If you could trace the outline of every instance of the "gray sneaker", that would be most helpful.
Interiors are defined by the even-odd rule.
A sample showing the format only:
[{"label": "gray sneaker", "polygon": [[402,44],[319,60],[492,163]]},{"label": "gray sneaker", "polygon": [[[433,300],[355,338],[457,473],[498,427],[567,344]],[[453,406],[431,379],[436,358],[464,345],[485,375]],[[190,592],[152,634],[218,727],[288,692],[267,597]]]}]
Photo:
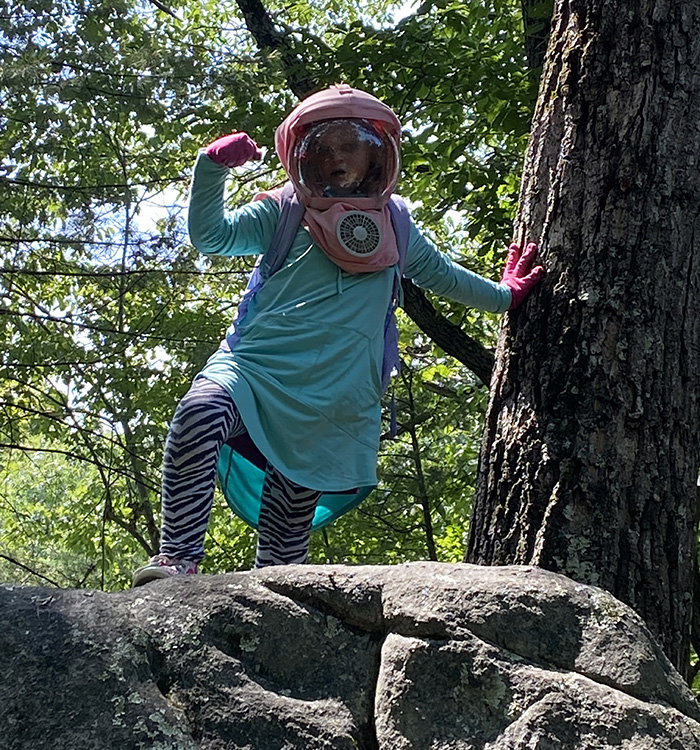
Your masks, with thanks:
[{"label": "gray sneaker", "polygon": [[198,573],[198,564],[194,562],[186,560],[181,560],[163,555],[159,554],[152,557],[149,562],[137,569],[134,573],[132,579],[132,586],[136,587],[154,580],[162,579],[182,575],[192,575]]}]

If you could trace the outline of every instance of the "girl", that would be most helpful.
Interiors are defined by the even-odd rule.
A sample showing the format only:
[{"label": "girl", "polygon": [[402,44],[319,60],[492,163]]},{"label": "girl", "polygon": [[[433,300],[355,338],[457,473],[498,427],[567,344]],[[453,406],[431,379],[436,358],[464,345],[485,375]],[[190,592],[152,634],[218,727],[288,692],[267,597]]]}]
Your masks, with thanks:
[{"label": "girl", "polygon": [[[478,309],[499,313],[519,305],[544,272],[532,266],[537,248],[530,244],[523,254],[512,244],[501,283],[496,283],[468,271],[437,250],[407,217],[405,233],[396,217],[399,203],[392,195],[399,178],[400,122],[388,107],[371,95],[342,84],[310,96],[295,108],[276,131],[275,146],[303,215],[282,266],[251,294],[218,351],[210,359],[176,410],[164,450],[161,552],[134,573],[133,585],[196,571],[202,558],[221,450],[226,441],[247,440],[265,471],[254,514],[242,516],[259,527],[255,566],[306,562],[313,517],[323,493],[343,493],[376,485],[376,465],[380,434],[380,403],[386,381],[387,313],[401,273],[423,287]],[[261,157],[259,148],[245,133],[235,133],[212,142],[197,158],[190,197],[188,224],[192,244],[207,255],[261,255],[270,247],[285,202],[283,190],[257,195],[253,202],[226,215],[223,192],[229,169]]]}]

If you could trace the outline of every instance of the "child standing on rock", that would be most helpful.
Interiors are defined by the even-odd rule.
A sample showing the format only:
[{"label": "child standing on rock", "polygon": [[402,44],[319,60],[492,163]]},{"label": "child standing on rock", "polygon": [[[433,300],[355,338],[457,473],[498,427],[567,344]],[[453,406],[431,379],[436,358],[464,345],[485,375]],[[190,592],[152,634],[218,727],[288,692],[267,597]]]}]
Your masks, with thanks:
[{"label": "child standing on rock", "polygon": [[[228,462],[241,451],[260,472],[259,486],[234,481],[232,505],[241,516],[259,528],[255,567],[306,562],[313,517],[324,511],[326,495],[339,504],[329,519],[357,503],[376,483],[376,467],[381,429],[381,398],[397,354],[393,326],[393,304],[402,274],[422,287],[475,308],[500,314],[519,305],[544,272],[532,266],[538,248],[530,244],[523,254],[512,244],[501,283],[490,281],[453,262],[422,235],[393,191],[399,181],[401,124],[390,108],[369,94],[341,84],[312,95],[298,105],[277,129],[274,145],[291,183],[283,189],[256,196],[256,200],[229,213],[224,210],[224,188],[230,170],[262,155],[248,135],[238,132],[214,141],[197,158],[191,191],[188,222],[192,244],[204,254],[231,256],[254,255],[263,256],[234,325],[179,404],[170,427],[164,455],[161,552],[134,573],[134,586],[159,578],[195,573],[202,558],[217,476],[222,480],[229,470],[221,466],[223,446]],[[289,245],[270,262],[275,245]]]}]

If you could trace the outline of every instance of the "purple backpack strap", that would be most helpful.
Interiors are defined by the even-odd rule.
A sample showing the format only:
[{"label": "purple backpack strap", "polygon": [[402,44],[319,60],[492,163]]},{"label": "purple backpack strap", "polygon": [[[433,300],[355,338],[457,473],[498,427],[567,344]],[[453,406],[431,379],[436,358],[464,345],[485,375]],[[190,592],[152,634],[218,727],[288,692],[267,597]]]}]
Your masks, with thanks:
[{"label": "purple backpack strap", "polygon": [[400,274],[403,274],[407,254],[411,228],[410,213],[408,207],[403,199],[396,195],[392,196],[388,205],[394,230],[396,235],[399,258],[398,264]]},{"label": "purple backpack strap", "polygon": [[384,349],[382,369],[382,385],[385,392],[388,388],[392,374],[400,370],[400,361],[398,343],[398,331],[395,316],[395,310],[401,299],[401,279],[407,255],[410,233],[410,213],[404,201],[399,196],[392,196],[389,207],[392,223],[396,237],[399,256],[397,273],[395,275],[391,301],[385,318],[384,337]]},{"label": "purple backpack strap", "polygon": [[267,251],[262,257],[261,268],[261,274],[264,281],[280,269],[286,259],[303,217],[306,208],[299,201],[291,183],[286,183],[282,190],[280,198],[280,212],[274,236]]},{"label": "purple backpack strap", "polygon": [[282,190],[280,201],[280,211],[274,235],[266,252],[260,256],[249,278],[247,287],[237,310],[236,318],[233,322],[234,331],[225,337],[229,349],[233,349],[241,338],[238,325],[245,317],[253,299],[268,278],[282,267],[301,223],[305,208],[298,200],[291,183],[287,183]]}]

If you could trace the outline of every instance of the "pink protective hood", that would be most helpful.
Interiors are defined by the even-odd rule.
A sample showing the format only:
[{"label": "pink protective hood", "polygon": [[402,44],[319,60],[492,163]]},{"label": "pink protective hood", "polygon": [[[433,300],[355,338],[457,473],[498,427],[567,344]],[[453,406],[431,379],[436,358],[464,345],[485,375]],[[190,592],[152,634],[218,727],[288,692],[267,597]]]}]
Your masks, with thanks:
[{"label": "pink protective hood", "polygon": [[[382,128],[395,144],[399,154],[401,134],[401,126],[397,117],[391,109],[371,94],[352,88],[346,84],[338,84],[307,97],[292,111],[276,130],[275,145],[277,153],[302,203],[315,208],[328,208],[334,199],[311,197],[300,183],[297,164],[295,164],[293,156],[296,143],[308,125],[318,121],[344,118],[365,119]],[[385,191],[380,202],[385,205],[396,186],[396,179]],[[356,199],[356,203],[376,203],[376,199]]]}]

